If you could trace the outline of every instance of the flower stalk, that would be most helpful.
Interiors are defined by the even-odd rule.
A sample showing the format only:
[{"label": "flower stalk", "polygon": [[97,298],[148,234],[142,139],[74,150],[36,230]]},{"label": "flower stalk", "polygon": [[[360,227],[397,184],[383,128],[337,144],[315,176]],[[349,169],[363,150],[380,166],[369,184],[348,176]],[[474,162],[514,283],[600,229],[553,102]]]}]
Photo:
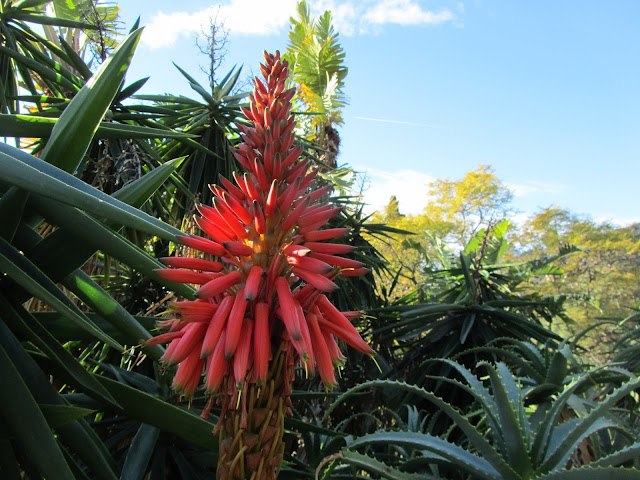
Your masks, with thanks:
[{"label": "flower stalk", "polygon": [[169,309],[177,318],[161,321],[159,326],[169,330],[146,343],[169,343],[162,360],[167,366],[178,365],[172,387],[182,395],[192,396],[200,384],[204,372],[204,388],[210,398],[203,415],[207,415],[215,401],[222,413],[214,431],[221,436],[217,479],[276,479],[283,456],[284,417],[290,412],[290,397],[296,364],[302,363],[309,375],[317,370],[327,389],[336,385],[335,367],[345,361],[337,342],[343,342],[368,355],[373,352],[349,321],[358,313],[339,311],[325,295],[338,289],[335,278],[341,275],[361,275],[367,272],[362,263],[342,256],[353,252],[353,246],[335,242],[349,233],[348,228],[323,228],[341,209],[326,203],[327,188],[316,188],[315,181],[317,171],[310,162],[302,158],[302,146],[295,144],[295,118],[290,114],[294,89],[284,89],[289,65],[277,53],[273,55],[265,53],[265,63],[260,66],[263,80],[256,78],[249,108],[242,108],[250,125],[239,125],[243,140],[232,152],[246,173],[234,173],[232,181],[221,176],[220,184],[211,186],[214,206],[199,205],[197,223],[207,238],[188,234],[180,238],[181,243],[204,254],[204,258],[172,257],[161,259],[168,268],[156,271],[164,279],[197,285],[196,300],[176,302]]}]

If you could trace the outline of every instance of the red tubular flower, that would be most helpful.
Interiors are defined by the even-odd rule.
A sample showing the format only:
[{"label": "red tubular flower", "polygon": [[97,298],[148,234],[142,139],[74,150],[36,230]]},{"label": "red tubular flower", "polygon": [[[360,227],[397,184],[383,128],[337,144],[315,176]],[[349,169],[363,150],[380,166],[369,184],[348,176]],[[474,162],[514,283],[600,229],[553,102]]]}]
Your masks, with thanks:
[{"label": "red tubular flower", "polygon": [[266,54],[261,70],[265,81],[255,79],[250,108],[242,108],[251,126],[238,125],[243,139],[232,153],[246,172],[233,175],[233,181],[220,177],[220,185],[212,186],[213,206],[198,205],[197,224],[208,238],[188,234],[178,239],[185,245],[214,258],[203,259],[175,257],[161,259],[168,268],[155,271],[162,279],[198,285],[196,301],[175,302],[170,309],[180,317],[160,325],[171,330],[147,343],[170,343],[162,360],[170,365],[179,364],[173,386],[182,394],[193,395],[205,373],[204,387],[223,410],[216,429],[220,436],[219,478],[275,479],[283,453],[282,436],[296,362],[304,362],[307,372],[318,371],[326,387],[331,388],[336,382],[334,367],[345,360],[335,340],[339,339],[370,356],[372,351],[345,315],[336,308],[323,293],[337,290],[336,276],[367,273],[362,263],[342,256],[355,249],[335,240],[348,234],[348,228],[323,228],[341,209],[326,203],[327,187],[315,188],[316,168],[302,156],[302,147],[295,144],[295,122],[290,110],[294,90],[284,88],[289,68],[276,51],[275,55]]}]

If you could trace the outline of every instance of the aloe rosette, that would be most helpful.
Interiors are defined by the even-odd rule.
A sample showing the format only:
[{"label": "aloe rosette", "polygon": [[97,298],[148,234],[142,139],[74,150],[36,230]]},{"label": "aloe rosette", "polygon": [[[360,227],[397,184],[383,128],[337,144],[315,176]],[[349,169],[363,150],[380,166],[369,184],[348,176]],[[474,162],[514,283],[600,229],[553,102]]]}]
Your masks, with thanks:
[{"label": "aloe rosette", "polygon": [[356,276],[367,272],[362,263],[342,256],[353,252],[353,247],[338,241],[350,232],[345,228],[323,228],[341,209],[327,202],[328,187],[317,188],[315,167],[302,157],[302,147],[294,142],[295,119],[291,114],[291,100],[296,90],[284,88],[289,66],[277,53],[266,55],[261,71],[265,81],[255,78],[249,108],[242,109],[251,126],[238,125],[243,139],[234,151],[235,157],[245,170],[244,174],[235,173],[232,181],[221,176],[219,185],[212,185],[213,206],[199,205],[196,222],[207,237],[186,235],[180,238],[182,244],[202,253],[204,258],[170,257],[161,260],[170,268],[157,270],[158,275],[167,280],[198,285],[195,301],[177,301],[170,308],[177,318],[161,321],[160,326],[169,330],[146,343],[169,343],[162,360],[169,366],[178,365],[173,384],[176,391],[187,396],[193,395],[203,379],[204,388],[210,397],[204,416],[216,401],[222,410],[215,430],[220,436],[220,451],[217,478],[272,479],[277,477],[283,453],[284,416],[288,413],[295,364],[302,363],[309,375],[317,370],[326,387],[331,388],[336,382],[335,367],[345,360],[337,343],[341,341],[370,356],[373,352],[349,320],[359,312],[340,312],[325,295],[338,288],[334,280],[338,275]]}]

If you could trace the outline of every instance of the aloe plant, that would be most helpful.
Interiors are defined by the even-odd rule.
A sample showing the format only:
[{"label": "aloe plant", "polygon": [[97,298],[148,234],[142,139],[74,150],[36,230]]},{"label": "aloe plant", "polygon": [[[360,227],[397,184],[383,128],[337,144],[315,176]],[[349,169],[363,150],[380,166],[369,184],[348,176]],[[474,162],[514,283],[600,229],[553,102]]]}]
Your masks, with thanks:
[{"label": "aloe plant", "polygon": [[507,336],[522,341],[532,340],[544,344],[557,345],[563,339],[549,328],[549,322],[556,318],[567,319],[563,309],[564,297],[544,298],[520,291],[522,281],[532,275],[553,273],[552,259],[537,260],[530,265],[509,263],[502,260],[507,248],[508,221],[504,221],[486,230],[481,230],[457,256],[441,250],[440,255],[444,269],[431,272],[431,297],[429,302],[416,301],[419,295],[409,296],[388,307],[370,312],[378,317],[373,335],[381,344],[394,340],[395,347],[390,360],[394,368],[385,374],[392,378],[402,378],[414,384],[436,388],[427,378],[435,372],[431,359],[461,355],[460,360],[470,367],[482,360],[493,360],[497,358],[488,350],[477,350],[473,347],[485,346],[498,338]]},{"label": "aloe plant", "polygon": [[[114,430],[94,421],[106,415],[154,426],[141,428],[135,445],[149,445],[158,428],[205,448],[214,448],[210,423],[171,405],[167,391],[139,392],[140,385],[126,386],[89,370],[84,360],[73,357],[74,345],[92,345],[85,342],[101,340],[100,351],[122,351],[125,345],[137,345],[141,339],[149,338],[151,322],[132,316],[80,268],[98,249],[188,297],[193,289],[164,281],[152,272],[162,264],[119,233],[125,227],[173,242],[179,231],[138,209],[179,167],[181,160],[169,161],[109,196],[72,175],[82,163],[94,135],[110,131],[112,135],[130,135],[131,129],[104,124],[103,117],[120,91],[120,86],[141,32],[135,30],[119,47],[68,103],[57,120],[31,118],[2,117],[3,125],[14,125],[16,131],[10,134],[22,137],[32,135],[34,126],[45,126],[42,135],[46,142],[39,158],[4,143],[0,145],[0,270],[4,273],[0,281],[0,360],[6,385],[1,394],[0,422],[3,448],[1,477],[17,478],[22,470],[33,478],[117,478],[122,467],[126,473],[147,468],[138,456],[150,449],[132,450],[123,467],[117,463],[122,454],[103,441],[95,432]],[[164,349],[156,346],[143,350],[150,358],[159,359]],[[24,304],[37,302],[48,306],[47,311],[29,311]],[[127,374],[105,368],[105,373],[127,378]],[[50,376],[62,383],[56,387],[49,382]],[[56,225],[56,230],[42,229],[44,225]]]},{"label": "aloe plant", "polygon": [[[461,365],[446,360],[463,381],[441,377],[443,381],[463,391],[473,399],[476,410],[462,412],[432,393],[410,384],[387,381],[369,381],[355,387],[336,400],[334,407],[360,392],[373,388],[407,391],[431,404],[440,413],[431,415],[447,415],[452,427],[448,434],[437,436],[428,432],[400,430],[378,431],[348,440],[348,446],[334,459],[388,478],[412,478],[411,473],[417,473],[422,478],[457,478],[521,480],[579,478],[599,479],[616,478],[637,478],[640,442],[613,413],[615,405],[640,386],[640,379],[618,368],[604,367],[627,379],[605,397],[595,401],[587,401],[569,418],[563,418],[563,412],[576,392],[592,383],[598,368],[576,377],[542,409],[525,406],[527,388],[520,384],[504,363],[480,364],[487,377],[486,383]],[[580,445],[595,438],[605,433],[612,442],[612,449],[595,458],[583,459],[590,464],[571,466]]]},{"label": "aloe plant", "polygon": [[[167,217],[181,221],[185,218],[187,229],[196,202],[208,204],[212,199],[209,185],[219,181],[219,174],[229,178],[237,167],[231,151],[240,136],[236,125],[246,123],[239,108],[246,105],[247,93],[236,91],[241,68],[234,68],[214,84],[212,91],[204,87],[193,77],[179,66],[175,65],[195,92],[199,94],[200,99],[192,99],[184,96],[137,94],[132,97],[137,103],[129,103],[120,114],[115,114],[114,118],[133,119],[150,128],[160,128],[168,132],[182,132],[190,138],[167,137],[165,141],[152,145],[141,144],[139,148],[154,157],[156,162],[161,163],[176,157],[184,157],[185,161],[178,171],[172,188],[167,191],[173,201],[155,203]],[[145,102],[154,102],[150,106]]]},{"label": "aloe plant", "polygon": [[619,326],[623,333],[617,341],[613,348],[614,357],[613,361],[622,363],[628,369],[636,373],[640,372],[640,312],[636,311],[620,322]]}]

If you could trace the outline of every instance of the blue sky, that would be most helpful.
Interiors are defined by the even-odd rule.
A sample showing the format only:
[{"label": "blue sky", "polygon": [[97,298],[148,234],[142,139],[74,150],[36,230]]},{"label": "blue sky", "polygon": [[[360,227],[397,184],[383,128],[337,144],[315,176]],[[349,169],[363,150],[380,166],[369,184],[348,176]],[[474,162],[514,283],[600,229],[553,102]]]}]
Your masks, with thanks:
[{"label": "blue sky", "polygon": [[[514,207],[525,215],[552,204],[600,220],[610,220],[624,224],[640,220],[640,61],[640,2],[616,0],[599,1],[401,0],[326,0],[309,2],[314,13],[331,9],[350,70],[345,82],[349,105],[345,110],[340,161],[366,173],[369,182],[364,198],[374,207],[386,204],[390,195],[398,195],[401,211],[414,214],[425,207],[428,182],[437,177],[459,178],[480,164],[491,164],[499,178],[515,192]],[[240,63],[246,76],[256,71],[264,50],[286,49],[289,18],[294,12],[296,0],[227,0],[218,5],[198,0],[180,2],[157,0],[153,2],[120,2],[121,16],[128,27],[139,14],[146,28],[128,76],[130,81],[150,75],[145,93],[171,92],[197,97],[170,62],[174,61],[206,85],[206,75],[199,70],[207,61],[196,46],[195,38],[215,15],[223,19],[229,32],[227,57],[221,73]]]}]

